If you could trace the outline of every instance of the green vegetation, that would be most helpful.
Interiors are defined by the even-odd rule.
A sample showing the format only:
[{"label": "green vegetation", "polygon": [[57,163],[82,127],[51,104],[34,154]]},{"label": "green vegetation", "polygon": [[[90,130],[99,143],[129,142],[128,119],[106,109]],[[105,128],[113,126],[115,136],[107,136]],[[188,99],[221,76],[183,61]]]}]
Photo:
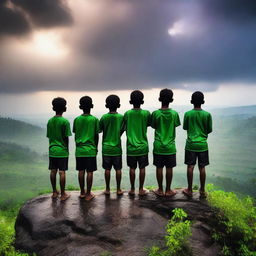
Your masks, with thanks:
[{"label": "green vegetation", "polygon": [[[0,255],[3,256],[28,256],[28,254],[24,254],[16,251],[14,247],[13,246],[15,235],[14,226],[15,222],[15,218],[13,218],[6,216],[6,213],[0,212]],[[11,215],[13,214],[11,213],[10,213]]]},{"label": "green vegetation", "polygon": [[236,255],[239,256],[256,256],[256,209],[254,200],[250,196],[239,198],[234,192],[226,192],[219,190],[215,190],[212,185],[208,185],[208,189],[209,193],[208,200],[210,205],[215,208],[216,212],[217,221],[217,225],[214,231],[213,237],[216,241],[222,245],[222,251],[223,255],[228,256]]},{"label": "green vegetation", "polygon": [[[0,230],[1,234],[6,234],[5,238],[0,237],[1,241],[12,241],[13,233],[9,236],[7,231],[2,231],[4,227],[10,226],[13,232],[13,223],[18,210],[25,201],[38,195],[51,192],[48,167],[48,142],[45,136],[45,129],[23,122],[7,118],[0,118],[0,196],[1,225]],[[256,117],[252,115],[239,115],[235,112],[224,117],[213,115],[214,125],[214,132],[209,136],[210,158],[211,163],[207,168],[207,182],[216,184],[221,189],[241,195],[242,194],[256,197],[255,158]],[[227,207],[234,210],[233,216],[240,216],[236,223],[226,210],[219,210],[219,224],[215,233],[215,238],[222,244],[224,254],[235,255],[252,256],[255,250],[255,238],[250,237],[252,232],[256,233],[255,226],[247,223],[255,223],[255,208],[250,208],[250,199],[237,199],[242,201],[236,201],[234,193],[227,194],[227,198],[219,192],[211,191],[209,199],[213,206],[220,209],[230,202],[237,210],[231,207]],[[179,127],[177,131],[177,166],[174,170],[173,187],[186,187],[186,167],[183,163],[184,155],[185,132]],[[74,144],[72,136],[70,142],[69,170],[67,174],[67,190],[78,190],[77,173],[75,169]],[[105,184],[104,177],[104,171],[101,166],[101,141],[99,141],[99,152],[97,160],[98,170],[94,175],[93,190],[104,189]],[[155,168],[152,164],[152,156],[150,152],[149,157],[150,164],[147,168],[145,186],[149,189],[155,188],[157,184],[155,176]],[[126,165],[125,144],[125,134],[122,138],[123,153],[123,168],[122,189],[129,189],[129,173]],[[153,137],[153,130],[148,128],[149,149],[152,153]],[[214,205],[215,201],[223,202],[220,200],[212,200],[218,196],[228,200],[222,205]],[[199,179],[195,168],[194,183],[194,189],[198,189]],[[111,180],[111,190],[115,190],[115,174],[113,170]],[[232,241],[238,241],[234,249],[231,245]],[[246,209],[253,209],[250,216]],[[8,255],[14,255],[11,248]],[[251,218],[251,222],[246,221]]]},{"label": "green vegetation", "polygon": [[191,222],[188,220],[184,220],[187,218],[187,214],[181,209],[177,208],[172,211],[173,215],[171,219],[169,221],[166,227],[166,230],[167,234],[165,237],[165,243],[166,241],[165,247],[167,248],[161,249],[160,247],[156,246],[151,247],[149,251],[148,256],[174,256],[178,255],[180,256],[184,255],[188,256],[191,254],[189,248],[188,243],[188,239],[191,234]]}]

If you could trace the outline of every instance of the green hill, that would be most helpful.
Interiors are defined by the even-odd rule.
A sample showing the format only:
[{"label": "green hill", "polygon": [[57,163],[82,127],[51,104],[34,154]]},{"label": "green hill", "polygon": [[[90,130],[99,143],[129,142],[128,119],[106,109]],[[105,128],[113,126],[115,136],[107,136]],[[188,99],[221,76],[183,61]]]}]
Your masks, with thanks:
[{"label": "green hill", "polygon": [[27,147],[23,147],[14,143],[0,142],[0,160],[1,164],[8,163],[20,163],[29,162],[29,163],[37,161],[39,158],[39,154],[31,150]]},{"label": "green hill", "polygon": [[22,121],[14,120],[16,119],[6,118],[0,117],[0,141],[11,143],[14,143],[21,146],[30,148],[32,150],[42,154],[47,151],[47,140],[45,136],[46,132],[45,129],[43,129],[37,126]]}]

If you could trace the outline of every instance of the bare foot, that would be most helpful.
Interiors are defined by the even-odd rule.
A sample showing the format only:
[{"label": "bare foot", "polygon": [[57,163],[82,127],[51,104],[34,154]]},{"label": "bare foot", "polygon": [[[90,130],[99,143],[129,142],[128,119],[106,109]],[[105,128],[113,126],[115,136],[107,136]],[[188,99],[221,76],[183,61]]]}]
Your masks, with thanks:
[{"label": "bare foot", "polygon": [[84,199],[86,197],[85,193],[81,193],[79,197],[80,199]]},{"label": "bare foot", "polygon": [[173,190],[168,190],[170,191],[166,191],[165,194],[166,197],[172,197],[177,194],[177,191]]},{"label": "bare foot", "polygon": [[56,199],[59,195],[59,191],[54,191],[52,195],[52,199]]},{"label": "bare foot", "polygon": [[85,198],[86,201],[90,201],[91,200],[96,196],[92,193],[88,194],[87,194]]},{"label": "bare foot", "polygon": [[154,189],[153,192],[155,194],[160,197],[163,197],[164,195],[163,190],[158,189]]},{"label": "bare foot", "polygon": [[207,198],[207,193],[205,191],[201,191],[200,189],[200,198]]},{"label": "bare foot", "polygon": [[182,193],[187,196],[190,197],[192,197],[193,193],[192,195],[192,191],[191,191],[186,188],[186,189],[183,190]]},{"label": "bare foot", "polygon": [[61,195],[60,200],[63,201],[67,200],[70,196],[70,194],[64,193],[65,194]]},{"label": "bare foot", "polygon": [[144,189],[140,189],[139,191],[139,195],[142,196],[144,196],[148,194],[148,190]]},{"label": "bare foot", "polygon": [[108,189],[107,188],[104,192],[105,195],[110,195],[110,190]]},{"label": "bare foot", "polygon": [[136,190],[132,189],[127,193],[131,196],[135,196],[135,191]]},{"label": "bare foot", "polygon": [[118,189],[116,193],[117,193],[118,197],[119,196],[123,195],[123,191],[120,189]]}]

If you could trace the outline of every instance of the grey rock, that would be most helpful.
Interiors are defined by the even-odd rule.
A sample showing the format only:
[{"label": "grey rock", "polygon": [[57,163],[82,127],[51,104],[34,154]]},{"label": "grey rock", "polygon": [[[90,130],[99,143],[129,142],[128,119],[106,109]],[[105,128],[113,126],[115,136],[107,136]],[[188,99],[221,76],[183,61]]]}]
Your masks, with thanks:
[{"label": "grey rock", "polygon": [[175,208],[182,208],[188,213],[189,219],[193,221],[192,231],[192,235],[189,241],[192,249],[193,255],[213,256],[218,254],[220,248],[211,240],[211,227],[214,223],[213,212],[205,200],[200,200],[197,192],[190,200],[179,191],[177,195],[171,199],[159,198],[152,193],[142,198],[138,197],[132,198],[127,195],[120,197],[113,193],[108,198],[101,192],[97,192],[95,198],[90,202],[79,199],[79,192],[74,191],[66,202],[51,199],[51,195],[43,195],[35,198],[27,202],[21,209],[17,218],[15,227],[16,231],[16,238],[15,247],[20,250],[30,253],[34,252],[39,256],[84,256],[99,255],[132,256],[139,256],[146,255],[146,249],[153,245],[164,246],[165,227],[169,218],[171,217],[171,211]]}]

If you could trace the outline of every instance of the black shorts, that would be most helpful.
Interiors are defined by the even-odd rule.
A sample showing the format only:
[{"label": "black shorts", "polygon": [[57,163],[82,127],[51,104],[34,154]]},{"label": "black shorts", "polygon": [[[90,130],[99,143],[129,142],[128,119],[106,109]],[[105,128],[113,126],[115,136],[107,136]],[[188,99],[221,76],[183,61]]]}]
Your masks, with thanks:
[{"label": "black shorts", "polygon": [[165,166],[167,168],[172,168],[176,166],[176,154],[167,155],[163,155],[153,154],[153,164],[158,168],[163,168]]},{"label": "black shorts", "polygon": [[53,169],[64,171],[68,170],[68,157],[59,157],[61,158],[55,157],[49,157],[49,170],[55,170]]},{"label": "black shorts", "polygon": [[85,170],[88,172],[92,172],[97,170],[97,164],[96,157],[76,157],[76,170],[80,171]]},{"label": "black shorts", "polygon": [[148,154],[140,156],[127,156],[127,164],[130,168],[135,169],[137,168],[137,163],[139,167],[139,169],[145,168],[149,164],[148,159]]},{"label": "black shorts", "polygon": [[107,170],[111,170],[113,166],[115,170],[121,170],[122,168],[122,157],[121,155],[119,156],[103,156],[103,158],[102,165],[103,169]]},{"label": "black shorts", "polygon": [[206,151],[200,152],[196,152],[185,150],[185,164],[190,165],[195,165],[196,163],[197,157],[198,159],[198,163],[199,167],[204,167],[208,165],[209,165],[209,157],[208,150]]}]

